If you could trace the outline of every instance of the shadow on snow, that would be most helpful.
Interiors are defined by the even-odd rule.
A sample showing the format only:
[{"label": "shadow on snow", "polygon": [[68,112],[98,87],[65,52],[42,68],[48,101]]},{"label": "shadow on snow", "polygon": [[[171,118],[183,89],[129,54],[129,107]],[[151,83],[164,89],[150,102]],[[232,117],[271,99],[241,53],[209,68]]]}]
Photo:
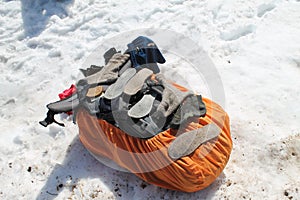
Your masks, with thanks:
[{"label": "shadow on snow", "polygon": [[[82,197],[93,195],[93,192],[102,191],[102,186],[107,187],[109,191],[111,191],[115,199],[131,199],[136,194],[141,194],[155,199],[159,199],[166,195],[166,196],[177,197],[180,199],[209,199],[214,197],[216,190],[217,192],[226,178],[223,172],[218,179],[211,185],[207,188],[198,192],[192,193],[187,193],[160,188],[144,182],[133,174],[116,170],[106,166],[98,161],[93,157],[89,153],[82,144],[77,135],[70,145],[66,156],[61,164],[56,164],[36,199],[39,200],[45,199],[50,200],[54,199],[59,196],[60,192],[66,189],[75,194],[78,195],[78,191]],[[96,183],[95,188],[87,188],[91,194],[85,194],[86,188],[83,191],[80,183],[82,179],[100,179],[103,186],[99,185],[99,181],[93,182]],[[77,192],[73,191],[77,189]]]},{"label": "shadow on snow", "polygon": [[22,15],[25,37],[34,37],[39,35],[45,28],[47,24],[50,17],[54,15],[55,15],[61,18],[68,16],[68,12],[67,7],[71,4],[73,4],[74,0],[21,0],[22,8]]}]

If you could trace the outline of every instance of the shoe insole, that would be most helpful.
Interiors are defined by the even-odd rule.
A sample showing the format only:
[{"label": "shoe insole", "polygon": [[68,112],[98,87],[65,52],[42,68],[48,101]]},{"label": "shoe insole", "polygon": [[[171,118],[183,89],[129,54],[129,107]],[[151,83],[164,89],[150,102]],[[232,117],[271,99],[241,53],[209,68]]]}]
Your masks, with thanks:
[{"label": "shoe insole", "polygon": [[152,109],[153,103],[155,99],[155,97],[149,94],[145,95],[144,95],[141,100],[136,103],[128,112],[128,116],[135,118],[141,118],[145,116],[150,113],[151,109]]},{"label": "shoe insole", "polygon": [[95,86],[97,87],[89,88],[87,93],[86,96],[90,98],[95,97],[97,97],[101,95],[103,91],[103,87],[101,86]]},{"label": "shoe insole", "polygon": [[154,72],[146,68],[143,68],[135,74],[135,76],[131,78],[125,86],[124,91],[125,94],[130,95],[135,95],[138,91],[142,89],[143,85],[147,78],[149,78],[153,73]]},{"label": "shoe insole", "polygon": [[183,133],[176,138],[171,144],[168,148],[168,153],[171,158],[175,160],[188,155],[195,151],[200,145],[216,137],[220,134],[220,128],[213,123],[205,126],[201,128],[197,129],[187,132]]},{"label": "shoe insole", "polygon": [[104,94],[104,97],[108,99],[113,99],[121,95],[124,90],[124,88],[126,84],[136,73],[136,69],[132,68],[130,68],[125,71],[124,72],[117,80],[117,81],[108,87]]}]

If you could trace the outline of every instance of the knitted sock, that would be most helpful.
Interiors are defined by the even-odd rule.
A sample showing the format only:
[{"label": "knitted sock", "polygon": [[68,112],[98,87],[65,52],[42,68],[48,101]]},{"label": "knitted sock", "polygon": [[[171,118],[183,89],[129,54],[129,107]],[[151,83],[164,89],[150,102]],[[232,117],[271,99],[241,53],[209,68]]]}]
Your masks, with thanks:
[{"label": "knitted sock", "polygon": [[156,74],[156,79],[164,88],[162,96],[162,100],[159,106],[158,105],[158,110],[162,112],[164,115],[166,117],[173,113],[184,100],[184,99],[192,94],[190,91],[184,92],[181,91],[168,82],[163,75],[164,74],[158,74],[157,76]]},{"label": "knitted sock", "polygon": [[127,54],[115,53],[112,57],[104,67],[98,72],[90,76],[86,77],[87,82],[89,85],[96,84],[100,85],[101,84],[108,84],[114,82],[118,77],[118,72],[123,64],[128,60],[130,56]]}]

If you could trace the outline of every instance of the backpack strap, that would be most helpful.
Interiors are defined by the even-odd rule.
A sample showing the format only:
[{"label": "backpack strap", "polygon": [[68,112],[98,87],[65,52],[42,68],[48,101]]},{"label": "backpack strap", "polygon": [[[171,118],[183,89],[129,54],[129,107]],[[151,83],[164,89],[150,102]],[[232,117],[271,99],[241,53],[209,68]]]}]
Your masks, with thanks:
[{"label": "backpack strap", "polygon": [[50,124],[55,123],[59,125],[59,126],[63,126],[64,128],[64,124],[62,123],[57,122],[54,117],[54,116],[59,113],[57,113],[51,110],[48,110],[46,118],[42,121],[38,122],[43,126],[46,127]]}]

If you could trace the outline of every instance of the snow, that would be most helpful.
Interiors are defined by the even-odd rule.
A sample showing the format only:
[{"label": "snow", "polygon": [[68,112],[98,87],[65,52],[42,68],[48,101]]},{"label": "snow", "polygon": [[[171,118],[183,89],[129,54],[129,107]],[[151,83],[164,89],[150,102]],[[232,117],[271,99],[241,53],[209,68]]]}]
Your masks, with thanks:
[{"label": "snow", "polygon": [[[0,180],[1,184],[0,199],[300,199],[300,110],[300,11],[300,2],[296,0],[281,0],[265,1],[187,0],[153,1],[132,0],[124,1],[88,0],[84,1],[64,0],[26,0],[16,1],[2,0],[0,4],[0,129]],[[72,124],[72,118],[62,115],[60,120],[66,124],[65,129],[54,125],[44,129],[37,122],[45,117],[47,103],[58,100],[57,94],[67,88],[80,77],[78,69],[86,65],[89,57],[99,45],[121,33],[143,28],[162,29],[174,31],[189,38],[205,50],[214,64],[220,76],[226,97],[224,107],[231,119],[231,130],[234,146],[230,160],[221,176],[209,187],[201,191],[189,194],[160,188],[146,183],[129,173],[113,169],[95,160],[79,141],[77,126]],[[193,89],[209,96],[206,83],[191,74],[191,68],[183,68],[189,63],[169,53],[164,71],[175,79],[182,77],[192,88],[194,82],[200,86]],[[124,46],[130,41],[124,39]]]}]

